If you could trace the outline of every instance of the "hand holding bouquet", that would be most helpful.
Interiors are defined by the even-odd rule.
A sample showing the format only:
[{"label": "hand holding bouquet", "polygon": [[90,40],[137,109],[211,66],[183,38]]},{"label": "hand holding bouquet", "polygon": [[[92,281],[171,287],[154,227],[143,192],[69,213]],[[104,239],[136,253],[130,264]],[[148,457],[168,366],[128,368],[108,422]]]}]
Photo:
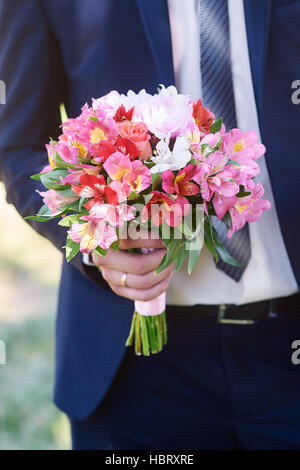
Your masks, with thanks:
[{"label": "hand holding bouquet", "polygon": [[[253,181],[260,170],[256,160],[265,153],[265,147],[257,141],[257,135],[253,130],[245,133],[237,129],[226,131],[221,119],[216,120],[214,114],[203,106],[200,100],[194,102],[187,95],[178,94],[176,88],[172,86],[167,88],[162,87],[156,95],[150,95],[143,90],[137,94],[130,90],[125,96],[114,91],[98,99],[94,99],[91,107],[84,105],[81,114],[75,119],[68,119],[62,125],[63,132],[57,141],[51,140],[48,146],[49,165],[32,178],[40,180],[48,190],[40,193],[43,198],[44,204],[37,215],[29,218],[40,221],[58,218],[59,224],[69,228],[66,243],[66,257],[69,262],[79,251],[105,257],[108,249],[118,250],[121,238],[138,238],[143,233],[154,238],[163,238],[167,252],[156,270],[157,274],[173,264],[178,271],[187,259],[187,269],[190,274],[198,259],[204,243],[218,262],[219,258],[228,263],[239,267],[238,261],[233,259],[222,245],[213,224],[214,216],[223,221],[228,231],[229,238],[247,222],[255,222],[270,205],[268,201],[261,199],[264,192],[262,185]],[[160,351],[167,340],[165,309],[166,300],[165,293],[149,301],[137,301],[127,345],[135,345],[135,353],[146,355]]]}]

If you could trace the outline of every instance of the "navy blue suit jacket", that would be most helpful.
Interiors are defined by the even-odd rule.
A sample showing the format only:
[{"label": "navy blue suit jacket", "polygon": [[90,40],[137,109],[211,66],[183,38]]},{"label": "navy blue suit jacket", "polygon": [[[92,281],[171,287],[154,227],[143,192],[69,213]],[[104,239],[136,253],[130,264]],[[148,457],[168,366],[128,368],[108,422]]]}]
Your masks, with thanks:
[{"label": "navy blue suit jacket", "polygon": [[[37,172],[46,164],[45,144],[50,136],[57,137],[59,121],[59,102],[65,102],[69,116],[76,116],[85,102],[115,89],[122,92],[144,88],[151,93],[156,91],[158,84],[173,85],[174,77],[167,0],[0,0],[0,79],[7,83],[7,104],[0,106],[0,177],[6,185],[8,201],[14,204],[22,216],[33,215],[38,209],[42,201],[35,191],[37,183],[28,177]],[[292,82],[300,77],[299,57],[300,47],[300,2],[296,0],[244,0],[252,74],[263,141],[267,148],[267,160],[282,230],[295,275],[300,285],[300,247],[298,231],[300,227],[299,196],[300,159],[299,152],[300,106],[292,103]],[[58,310],[55,403],[74,418],[84,418],[92,412],[105,394],[124,355],[124,344],[131,321],[132,303],[115,295],[93,269],[85,270],[79,256],[70,264],[63,263]],[[49,239],[61,250],[65,240],[65,229],[52,222],[45,224],[32,223],[34,228]]]}]

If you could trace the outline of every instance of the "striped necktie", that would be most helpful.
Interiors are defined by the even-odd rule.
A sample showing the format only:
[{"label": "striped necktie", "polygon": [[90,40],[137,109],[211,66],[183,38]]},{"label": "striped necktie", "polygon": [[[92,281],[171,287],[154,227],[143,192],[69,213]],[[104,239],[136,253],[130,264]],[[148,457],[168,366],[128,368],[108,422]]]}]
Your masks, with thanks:
[{"label": "striped necktie", "polygon": [[[218,118],[222,117],[224,123],[228,129],[237,127],[233,89],[230,53],[230,43],[228,9],[227,0],[197,0],[197,11],[200,33],[200,60],[202,87],[202,97],[204,106],[208,107]],[[235,267],[225,263],[221,259],[217,262],[216,266],[237,282],[240,280],[246,268],[251,256],[251,249],[248,223],[239,231],[235,233],[230,240],[227,236],[227,230],[224,224],[218,219],[214,218],[213,224],[219,236],[221,242],[232,257],[242,263],[242,267]]]}]

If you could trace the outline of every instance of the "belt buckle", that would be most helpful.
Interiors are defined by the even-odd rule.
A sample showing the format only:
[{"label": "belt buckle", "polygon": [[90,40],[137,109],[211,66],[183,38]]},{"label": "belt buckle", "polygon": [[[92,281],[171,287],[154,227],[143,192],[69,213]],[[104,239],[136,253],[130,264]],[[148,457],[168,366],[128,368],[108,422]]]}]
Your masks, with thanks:
[{"label": "belt buckle", "polygon": [[217,323],[221,324],[225,324],[246,325],[254,324],[256,322],[252,319],[235,319],[225,318],[226,311],[227,307],[225,304],[220,304],[219,306],[217,319]]}]

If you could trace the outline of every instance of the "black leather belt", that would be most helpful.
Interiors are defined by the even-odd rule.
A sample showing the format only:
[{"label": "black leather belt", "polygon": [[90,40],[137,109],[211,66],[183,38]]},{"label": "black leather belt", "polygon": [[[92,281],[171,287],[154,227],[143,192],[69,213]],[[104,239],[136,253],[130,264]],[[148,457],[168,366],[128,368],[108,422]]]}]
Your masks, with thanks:
[{"label": "black leather belt", "polygon": [[275,318],[281,315],[298,314],[300,319],[300,294],[295,294],[295,295],[256,302],[240,305],[231,304],[211,305],[178,306],[170,305],[166,309],[180,313],[193,313],[206,316],[215,316],[217,323],[228,324],[232,324],[247,325],[255,323],[260,320],[268,318]]}]

